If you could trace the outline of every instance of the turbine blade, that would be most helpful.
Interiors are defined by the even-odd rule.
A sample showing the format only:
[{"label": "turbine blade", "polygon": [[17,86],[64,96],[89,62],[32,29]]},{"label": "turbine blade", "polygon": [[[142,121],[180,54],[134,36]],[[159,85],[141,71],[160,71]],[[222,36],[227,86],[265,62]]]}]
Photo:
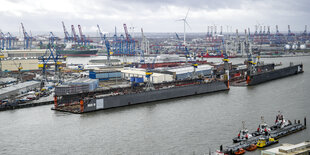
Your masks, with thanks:
[{"label": "turbine blade", "polygon": [[177,19],[179,20],[175,20],[178,21],[184,21],[184,19]]},{"label": "turbine blade", "polygon": [[189,8],[186,15],[184,19],[186,20],[189,12],[190,8]]}]

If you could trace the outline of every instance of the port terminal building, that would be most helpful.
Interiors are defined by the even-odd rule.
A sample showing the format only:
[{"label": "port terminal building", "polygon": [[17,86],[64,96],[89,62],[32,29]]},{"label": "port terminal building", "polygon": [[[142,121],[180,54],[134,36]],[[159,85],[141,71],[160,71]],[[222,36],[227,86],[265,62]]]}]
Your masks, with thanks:
[{"label": "port terminal building", "polygon": [[283,144],[280,146],[266,150],[262,150],[261,153],[261,155],[310,155],[310,141],[306,141],[296,144]]}]

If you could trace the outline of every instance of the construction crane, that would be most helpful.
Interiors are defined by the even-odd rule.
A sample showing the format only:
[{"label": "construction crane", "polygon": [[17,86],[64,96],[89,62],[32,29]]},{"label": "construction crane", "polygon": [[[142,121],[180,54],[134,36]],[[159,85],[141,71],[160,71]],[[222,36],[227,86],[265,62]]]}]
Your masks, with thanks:
[{"label": "construction crane", "polygon": [[23,23],[21,23],[22,28],[24,37],[24,49],[26,49],[31,48],[33,39],[33,37],[28,34],[25,29],[23,25]]},{"label": "construction crane", "polygon": [[105,35],[102,33],[100,28],[98,24],[97,25],[98,30],[100,37],[100,38],[102,42],[102,44],[105,40]]},{"label": "construction crane", "polygon": [[154,64],[156,60],[157,55],[155,55],[151,64],[149,63],[146,65],[148,66],[145,75],[147,79],[147,84],[146,82],[145,90],[148,91],[154,90],[154,88],[153,84],[151,80],[151,76],[153,75]]},{"label": "construction crane", "polygon": [[72,42],[73,41],[73,37],[69,35],[68,31],[66,29],[64,22],[62,21],[63,28],[64,32],[64,43],[68,43],[66,42],[71,41]]},{"label": "construction crane", "polygon": [[246,29],[245,30],[245,38],[246,36],[245,40],[244,45],[245,43],[244,47],[245,45],[245,50],[247,57],[248,75],[252,75],[255,71],[255,59],[253,62],[253,55],[251,50],[250,49],[250,45]]},{"label": "construction crane", "polygon": [[177,49],[178,50],[180,51],[182,46],[182,41],[177,33],[175,32],[178,42]]},{"label": "construction crane", "polygon": [[141,28],[142,39],[141,46],[143,52],[147,54],[149,54],[149,42],[146,38],[143,31],[143,28]]},{"label": "construction crane", "polygon": [[55,44],[57,44],[57,40],[59,40],[59,38],[54,35],[53,32],[50,32],[49,39],[49,45],[51,46]]},{"label": "construction crane", "polygon": [[107,38],[106,35],[105,35],[102,33],[100,28],[98,24],[97,25],[98,30],[100,37],[100,38],[102,42],[102,44],[105,44],[107,51],[107,59],[108,63],[107,61],[108,64],[106,65],[110,66],[111,64],[110,57],[113,53],[111,49],[111,47],[110,43]]}]

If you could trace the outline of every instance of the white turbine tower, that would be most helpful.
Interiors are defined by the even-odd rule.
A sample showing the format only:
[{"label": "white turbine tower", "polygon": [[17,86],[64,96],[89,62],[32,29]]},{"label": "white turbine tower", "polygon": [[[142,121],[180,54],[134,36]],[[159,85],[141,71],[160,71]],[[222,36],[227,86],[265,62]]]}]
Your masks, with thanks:
[{"label": "white turbine tower", "polygon": [[187,17],[190,9],[189,8],[185,17],[185,18],[177,20],[178,21],[183,21],[184,23],[184,46],[186,46],[186,26],[187,24],[190,29],[190,27],[187,21]]}]

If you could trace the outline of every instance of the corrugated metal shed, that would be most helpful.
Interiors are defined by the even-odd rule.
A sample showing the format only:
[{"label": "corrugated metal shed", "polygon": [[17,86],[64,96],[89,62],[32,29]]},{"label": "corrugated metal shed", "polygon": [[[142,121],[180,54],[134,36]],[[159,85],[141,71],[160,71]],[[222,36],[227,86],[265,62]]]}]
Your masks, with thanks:
[{"label": "corrugated metal shed", "polygon": [[[145,69],[136,68],[132,68],[130,69],[125,69],[121,70],[122,74],[122,77],[125,79],[130,80],[130,77],[141,77],[145,80],[143,81],[147,81],[147,78],[145,77],[146,71]],[[151,81],[154,83],[168,82],[173,81],[173,75],[160,73],[155,73],[155,71],[151,77]]]},{"label": "corrugated metal shed", "polygon": [[22,92],[27,90],[28,89],[38,88],[40,86],[40,82],[36,81],[26,81],[28,82],[18,83],[18,84],[7,87],[0,89],[0,98],[1,100],[9,97],[12,95],[16,95]]}]

